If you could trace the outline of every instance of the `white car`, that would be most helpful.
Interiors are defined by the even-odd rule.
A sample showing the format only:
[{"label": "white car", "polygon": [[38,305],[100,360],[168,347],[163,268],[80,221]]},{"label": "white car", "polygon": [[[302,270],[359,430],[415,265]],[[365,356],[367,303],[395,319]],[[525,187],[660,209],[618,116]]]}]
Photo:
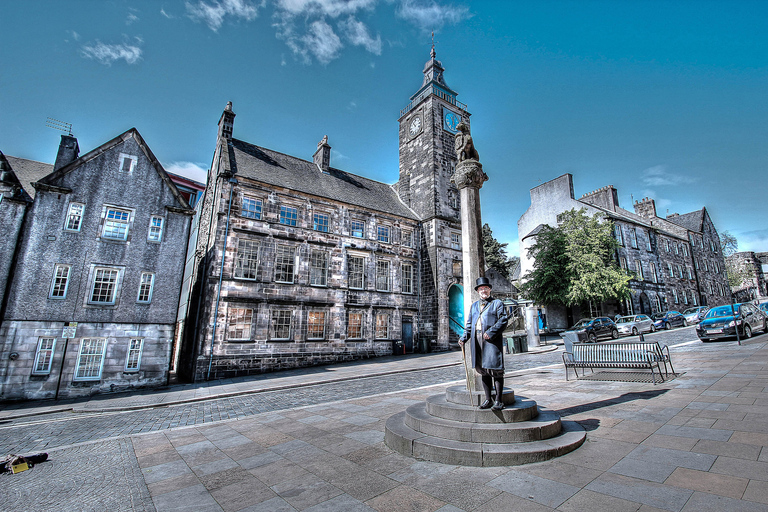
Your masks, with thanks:
[{"label": "white car", "polygon": [[647,315],[639,314],[619,317],[615,322],[619,332],[622,335],[637,335],[646,332],[655,332],[656,329],[652,320]]},{"label": "white car", "polygon": [[687,309],[683,313],[684,318],[685,316],[686,322],[690,325],[698,324],[705,315],[709,309],[708,307],[694,307]]}]

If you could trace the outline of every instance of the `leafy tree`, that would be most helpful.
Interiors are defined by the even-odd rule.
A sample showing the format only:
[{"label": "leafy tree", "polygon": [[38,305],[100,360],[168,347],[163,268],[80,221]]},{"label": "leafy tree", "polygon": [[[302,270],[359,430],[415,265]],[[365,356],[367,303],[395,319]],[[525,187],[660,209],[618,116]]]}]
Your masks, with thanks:
[{"label": "leafy tree", "polygon": [[613,223],[597,215],[589,216],[584,209],[567,211],[559,216],[559,226],[555,228],[545,226],[537,236],[536,241],[528,253],[535,261],[533,270],[526,275],[527,281],[521,286],[525,295],[536,302],[544,304],[559,304],[567,306],[589,302],[599,303],[608,300],[622,300],[630,295],[629,284],[630,276],[616,264],[614,256],[618,244],[613,236]]},{"label": "leafy tree", "polygon": [[729,231],[724,231],[719,234],[721,250],[724,258],[730,256],[738,251],[738,242],[735,236],[733,236]]},{"label": "leafy tree", "polygon": [[719,234],[721,251],[724,258],[727,280],[729,285],[732,289],[740,287],[752,277],[750,272],[744,265],[740,265],[737,261],[729,257],[738,251],[738,242],[735,236],[726,230]]},{"label": "leafy tree", "polygon": [[487,223],[482,226],[482,240],[485,263],[487,267],[492,267],[499,271],[500,274],[506,278],[510,278],[511,273],[519,258],[507,256],[506,251],[507,243],[501,243],[494,238],[490,227]]}]

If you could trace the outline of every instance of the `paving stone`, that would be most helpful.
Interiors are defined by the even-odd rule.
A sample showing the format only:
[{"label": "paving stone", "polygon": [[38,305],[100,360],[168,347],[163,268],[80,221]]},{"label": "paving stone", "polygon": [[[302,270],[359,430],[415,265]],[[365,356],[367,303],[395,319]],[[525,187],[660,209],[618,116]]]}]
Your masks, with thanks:
[{"label": "paving stone", "polygon": [[274,462],[253,468],[248,470],[250,474],[256,477],[266,485],[271,486],[279,483],[285,481],[304,476],[310,473],[298,465],[285,459],[281,459]]},{"label": "paving stone", "polygon": [[237,468],[241,468],[237,462],[228,457],[226,457],[212,462],[208,462],[200,465],[191,467],[192,471],[199,477]]},{"label": "paving stone", "polygon": [[255,468],[269,464],[283,459],[281,456],[273,452],[269,451],[254,456],[239,460],[237,462],[241,467],[247,470]]},{"label": "paving stone", "polygon": [[641,479],[659,483],[663,483],[675,470],[677,466],[668,464],[658,463],[649,463],[648,461],[640,459],[634,459],[627,457],[620,461],[609,470],[612,473]]},{"label": "paving stone", "polygon": [[749,502],[742,500],[736,500],[731,498],[700,492],[695,492],[681,512],[720,512],[727,511],[750,512],[765,512],[766,508],[763,504]]},{"label": "paving stone", "polygon": [[207,512],[224,512],[218,504],[201,483],[171,492],[155,496],[153,500],[158,511],[167,512],[187,512],[193,510],[204,510]]},{"label": "paving stone", "polygon": [[322,480],[314,475],[307,475],[302,477],[296,478],[273,485],[271,489],[295,508],[301,510],[325,501],[341,494],[341,490]]},{"label": "paving stone", "polygon": [[242,479],[224,487],[211,491],[211,495],[225,512],[234,512],[255,504],[263,502],[276,496],[275,492],[251,475],[248,475]]},{"label": "paving stone", "polygon": [[559,506],[581,489],[577,487],[543,478],[520,471],[512,470],[490,481],[487,485],[521,497],[531,499],[536,502],[550,507],[555,508]]},{"label": "paving stone", "polygon": [[280,497],[276,497],[248,507],[246,507],[238,512],[294,512],[297,510]]},{"label": "paving stone", "polygon": [[180,476],[159,481],[155,483],[148,484],[148,488],[151,496],[163,494],[199,484],[201,482],[194,473],[188,473]]},{"label": "paving stone", "polygon": [[649,464],[662,464],[685,467],[691,469],[696,469],[705,471],[711,468],[717,457],[712,455],[680,450],[653,448],[655,447],[639,446],[628,454],[627,458],[637,459],[645,462]]},{"label": "paving stone", "polygon": [[164,463],[142,469],[142,473],[147,484],[153,483],[170,478],[174,478],[192,472],[188,465],[182,460],[178,460],[176,461]]},{"label": "paving stone", "polygon": [[375,512],[374,509],[360,501],[346,494],[342,494],[323,502],[305,509],[304,512]]},{"label": "paving stone", "polygon": [[407,486],[399,486],[383,494],[369,500],[364,503],[379,512],[403,511],[424,512],[433,512],[443,507],[445,503],[420,491]]},{"label": "paving stone", "polygon": [[630,501],[646,504],[660,509],[675,512],[680,511],[694,492],[690,490],[680,489],[639,479],[609,473],[605,473],[587,485],[585,489]]},{"label": "paving stone", "polygon": [[760,454],[761,447],[753,445],[734,442],[724,442],[708,440],[699,440],[691,451],[699,453],[703,453],[715,455],[721,455],[735,458],[739,458],[749,460],[757,460]]},{"label": "paving stone", "polygon": [[747,487],[749,480],[745,478],[734,477],[683,468],[677,468],[664,483],[669,485],[733,498],[740,499]]},{"label": "paving stone", "polygon": [[764,481],[750,480],[743,495],[743,499],[768,505],[768,486]]},{"label": "paving stone", "polygon": [[741,477],[745,475],[749,475],[751,479],[768,482],[768,462],[750,461],[722,456],[719,456],[710,470],[714,473],[724,474],[734,476]]},{"label": "paving stone", "polygon": [[480,506],[472,512],[507,512],[514,511],[537,512],[553,512],[555,509],[535,502],[531,499],[520,497],[509,493],[503,492]]},{"label": "paving stone", "polygon": [[638,503],[584,489],[571,497],[557,508],[558,512],[582,512],[588,510],[618,512],[638,512]]}]

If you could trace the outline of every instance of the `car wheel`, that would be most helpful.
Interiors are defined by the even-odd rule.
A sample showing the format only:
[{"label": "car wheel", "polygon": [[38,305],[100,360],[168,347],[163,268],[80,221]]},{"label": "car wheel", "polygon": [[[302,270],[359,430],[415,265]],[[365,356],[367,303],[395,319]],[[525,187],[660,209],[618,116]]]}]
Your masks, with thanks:
[{"label": "car wheel", "polygon": [[665,322],[664,327],[665,330],[671,330],[671,324],[669,322]]},{"label": "car wheel", "polygon": [[707,338],[701,338],[701,341],[706,343],[707,342],[711,341]]},{"label": "car wheel", "polygon": [[637,328],[633,327],[632,330],[632,335],[634,336],[638,335],[638,331]]},{"label": "car wheel", "polygon": [[682,322],[682,327],[687,327],[687,323],[685,319],[683,319]]},{"label": "car wheel", "polygon": [[750,338],[752,334],[751,327],[748,325],[744,325],[743,330],[743,337],[744,339],[748,339]]},{"label": "car wheel", "polygon": [[596,335],[593,333],[589,333],[588,336],[588,342],[593,343],[597,342],[596,341]]},{"label": "car wheel", "polygon": [[616,339],[620,336],[619,335],[618,330],[614,329],[611,332],[611,338],[615,340]]},{"label": "car wheel", "polygon": [[656,328],[655,325],[652,324],[650,327],[650,332],[652,333],[656,332]]}]

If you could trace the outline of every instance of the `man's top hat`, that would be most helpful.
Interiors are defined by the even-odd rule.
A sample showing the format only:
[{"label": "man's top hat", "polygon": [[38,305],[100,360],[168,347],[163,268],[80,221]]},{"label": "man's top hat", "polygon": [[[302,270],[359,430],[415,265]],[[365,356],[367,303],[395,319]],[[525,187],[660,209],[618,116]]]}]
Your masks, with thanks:
[{"label": "man's top hat", "polygon": [[492,285],[490,281],[487,277],[479,277],[478,279],[477,277],[475,289],[477,291],[479,287],[483,286],[487,286],[491,288],[492,288]]}]

